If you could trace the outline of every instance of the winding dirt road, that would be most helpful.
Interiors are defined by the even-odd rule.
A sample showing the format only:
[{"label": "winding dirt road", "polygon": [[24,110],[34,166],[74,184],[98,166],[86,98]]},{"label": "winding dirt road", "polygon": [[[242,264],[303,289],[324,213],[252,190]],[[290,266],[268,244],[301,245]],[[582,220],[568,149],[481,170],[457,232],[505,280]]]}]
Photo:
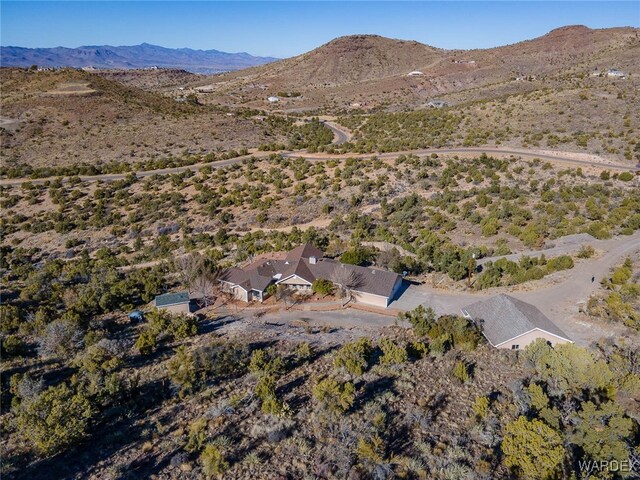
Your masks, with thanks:
[{"label": "winding dirt road", "polygon": [[[325,161],[333,159],[358,158],[369,158],[374,156],[385,159],[393,159],[402,154],[406,155],[411,154],[421,156],[435,154],[484,154],[500,157],[518,157],[543,160],[562,165],[572,165],[582,167],[593,167],[603,170],[632,171],[640,171],[640,167],[627,164],[610,163],[603,161],[592,161],[583,159],[581,154],[573,154],[565,152],[555,152],[493,147],[482,148],[474,147],[453,147],[451,148],[438,148],[409,151],[374,154],[343,154],[339,155],[317,154],[308,154],[303,150],[284,152],[254,152],[249,155],[241,156],[226,160],[200,163],[188,166],[135,172],[138,178],[143,178],[155,175],[162,175],[177,174],[187,171],[197,171],[206,166],[216,169],[240,163],[251,158],[262,159],[267,158],[274,153],[278,153],[287,158],[304,158],[310,161]],[[351,134],[333,122],[324,121],[325,125],[334,132],[334,140],[333,144],[338,145],[351,140]],[[25,178],[0,179],[0,186],[13,186],[28,182],[35,184],[41,184],[59,177],[53,177],[33,179]],[[131,173],[107,174],[87,176],[78,176],[83,181],[102,181],[107,182],[121,180]],[[68,180],[63,177],[63,183]]]}]

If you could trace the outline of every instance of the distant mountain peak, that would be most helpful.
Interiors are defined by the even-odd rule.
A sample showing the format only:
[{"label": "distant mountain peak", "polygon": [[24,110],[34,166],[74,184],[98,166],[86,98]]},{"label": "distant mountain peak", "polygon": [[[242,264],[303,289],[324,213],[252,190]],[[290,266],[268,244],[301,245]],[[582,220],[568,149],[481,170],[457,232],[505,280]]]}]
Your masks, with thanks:
[{"label": "distant mountain peak", "polygon": [[26,48],[9,46],[0,48],[0,62],[3,66],[26,67],[33,65],[48,67],[59,67],[63,66],[79,68],[88,67],[114,69],[126,69],[147,68],[153,66],[182,69],[195,73],[216,73],[241,69],[268,63],[277,59],[269,57],[259,57],[244,53],[228,53],[215,50],[195,50],[187,48],[174,49],[146,43],[128,46],[92,45],[75,48]]},{"label": "distant mountain peak", "polygon": [[590,32],[592,29],[584,25],[569,25],[554,29],[548,32],[547,36],[553,36],[571,34],[578,34]]}]

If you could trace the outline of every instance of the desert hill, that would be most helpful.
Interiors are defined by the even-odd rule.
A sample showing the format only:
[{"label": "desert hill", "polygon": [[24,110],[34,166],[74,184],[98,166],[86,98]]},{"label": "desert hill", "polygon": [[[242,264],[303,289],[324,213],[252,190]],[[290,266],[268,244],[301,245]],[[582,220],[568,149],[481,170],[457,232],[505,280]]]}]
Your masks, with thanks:
[{"label": "desert hill", "polygon": [[[557,29],[535,39],[490,49],[466,50],[442,50],[413,41],[396,40],[372,35],[357,35],[338,38],[303,55],[261,66],[215,76],[209,88],[217,97],[212,100],[226,102],[231,95],[236,101],[264,103],[267,95],[291,92],[302,94],[279,104],[277,108],[320,108],[343,107],[354,103],[375,106],[382,104],[399,104],[414,105],[436,96],[513,81],[518,77],[549,77],[566,72],[586,72],[597,69],[621,68],[633,73],[640,71],[640,45],[639,30],[632,28],[591,29],[584,26],[570,26]],[[422,72],[420,76],[406,75],[415,70]],[[527,91],[527,86],[523,84],[518,91]]]},{"label": "desert hill", "polygon": [[85,163],[93,165],[111,162],[144,162],[173,157],[180,158],[191,155],[258,145],[265,141],[265,127],[250,119],[210,106],[196,105],[183,97],[181,102],[161,94],[126,85],[92,73],[73,69],[39,72],[2,67],[0,74],[2,112],[1,117],[2,166],[27,165],[42,167],[72,165]]},{"label": "desert hill", "polygon": [[216,50],[197,50],[186,48],[172,49],[144,43],[139,45],[129,46],[84,46],[76,48],[57,47],[53,48],[27,48],[8,46],[0,48],[1,58],[0,62],[3,66],[26,67],[33,65],[48,67],[89,67],[115,69],[131,69],[157,67],[184,69],[196,73],[213,73],[241,69],[277,60],[270,57],[257,57],[244,52],[238,53],[229,53]]}]

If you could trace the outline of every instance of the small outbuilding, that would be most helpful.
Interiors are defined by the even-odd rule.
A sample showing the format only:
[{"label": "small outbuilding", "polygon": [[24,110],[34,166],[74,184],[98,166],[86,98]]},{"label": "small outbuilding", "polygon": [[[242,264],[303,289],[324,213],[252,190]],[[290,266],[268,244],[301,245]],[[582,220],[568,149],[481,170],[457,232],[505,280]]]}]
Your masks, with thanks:
[{"label": "small outbuilding", "polygon": [[171,313],[180,314],[188,314],[191,312],[190,305],[190,299],[189,294],[186,290],[181,292],[171,293],[155,296],[155,302],[156,308],[168,311]]},{"label": "small outbuilding", "polygon": [[409,73],[408,72],[407,76],[424,76],[424,73],[420,71],[413,71]]},{"label": "small outbuilding", "polygon": [[279,97],[275,96],[270,96],[266,99],[271,103],[275,103],[279,102]]},{"label": "small outbuilding", "polygon": [[568,336],[535,306],[505,294],[501,294],[485,300],[474,303],[462,309],[463,315],[477,324],[482,330],[484,335],[493,347],[516,350],[522,349],[539,338],[543,338],[552,345],[566,343],[572,343]]}]

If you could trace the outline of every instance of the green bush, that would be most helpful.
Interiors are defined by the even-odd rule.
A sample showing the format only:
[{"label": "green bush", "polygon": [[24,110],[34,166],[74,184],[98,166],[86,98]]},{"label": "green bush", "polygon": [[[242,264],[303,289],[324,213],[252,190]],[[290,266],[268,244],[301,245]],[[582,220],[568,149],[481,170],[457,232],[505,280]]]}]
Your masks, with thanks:
[{"label": "green bush", "polygon": [[624,181],[627,182],[633,179],[634,177],[634,175],[630,172],[624,172],[618,175],[618,180]]},{"label": "green bush", "polygon": [[407,349],[397,344],[390,339],[384,338],[379,342],[379,346],[383,353],[380,359],[380,363],[384,365],[395,365],[405,363],[408,359]]},{"label": "green bush", "polygon": [[454,366],[452,374],[460,383],[464,384],[470,382],[471,378],[468,365],[463,361],[457,361]]},{"label": "green bush", "polygon": [[148,329],[143,330],[136,341],[135,346],[138,351],[143,355],[150,355],[156,350],[157,346],[157,336],[151,329],[147,328]]},{"label": "green bush", "polygon": [[199,460],[203,467],[205,477],[208,479],[215,477],[221,478],[228,469],[230,465],[218,447],[212,443],[208,443],[200,455]]},{"label": "green bush", "polygon": [[560,470],[563,461],[565,457],[562,436],[551,427],[536,419],[529,421],[526,417],[522,416],[516,420],[506,425],[501,448],[504,455],[504,462],[506,466],[518,470],[525,479],[548,479],[555,478]]},{"label": "green bush", "polygon": [[46,455],[57,453],[77,443],[87,435],[90,420],[93,414],[93,409],[88,399],[81,394],[74,391],[63,383],[57,386],[50,387],[31,401],[21,404],[17,416],[17,426],[19,434],[27,441],[33,444],[41,454]]},{"label": "green bush", "polygon": [[334,360],[334,366],[337,368],[344,368],[349,374],[358,376],[363,374],[368,369],[370,358],[372,352],[372,348],[370,340],[366,338],[361,338],[358,341],[346,344],[338,351]]},{"label": "green bush", "polygon": [[312,290],[313,292],[324,296],[332,294],[334,292],[335,288],[334,284],[330,281],[325,279],[315,279],[312,284]]},{"label": "green bush", "polygon": [[13,357],[22,356],[26,351],[26,345],[24,341],[19,337],[15,335],[9,335],[2,340],[2,353],[8,357]]},{"label": "green bush", "polygon": [[352,406],[355,399],[355,388],[352,382],[348,382],[342,383],[331,377],[327,377],[317,382],[313,389],[313,396],[320,404],[324,408],[333,414],[343,414]]},{"label": "green bush", "polygon": [[548,260],[546,267],[548,272],[552,272],[570,269],[574,267],[574,263],[572,258],[568,255],[561,255],[563,256],[556,257]]}]

